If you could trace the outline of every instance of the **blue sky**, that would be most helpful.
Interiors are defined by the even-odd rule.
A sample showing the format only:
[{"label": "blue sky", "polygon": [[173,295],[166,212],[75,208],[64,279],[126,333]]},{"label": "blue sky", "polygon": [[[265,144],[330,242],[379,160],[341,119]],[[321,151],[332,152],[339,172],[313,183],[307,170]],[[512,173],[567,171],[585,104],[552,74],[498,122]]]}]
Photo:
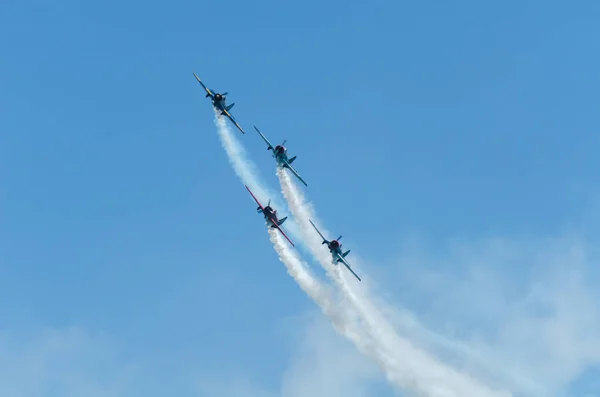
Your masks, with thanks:
[{"label": "blue sky", "polygon": [[[285,139],[298,169],[309,185],[307,193],[330,230],[342,235],[389,306],[408,310],[454,347],[467,345],[483,355],[490,371],[480,376],[499,384],[493,364],[509,367],[519,356],[523,375],[536,384],[552,384],[551,393],[600,394],[594,374],[600,359],[600,339],[588,334],[600,321],[597,290],[598,146],[600,4],[529,1],[492,5],[470,0],[453,4],[373,1],[363,4],[334,1],[276,2],[60,2],[7,0],[0,5],[0,73],[0,350],[2,395],[54,395],[209,396],[233,384],[246,392],[299,397],[327,392],[331,395],[395,395],[377,368],[334,332],[278,261],[251,200],[231,168],[218,139],[209,103],[191,74],[195,71],[211,89],[228,92],[233,114],[248,133],[239,138],[274,190],[277,186],[273,160],[252,128],[255,123],[273,143]],[[476,367],[453,348],[446,352],[430,340],[421,342],[462,369]],[[331,383],[331,389],[301,389],[320,377]],[[544,304],[547,315],[528,307],[533,296]],[[548,329],[557,331],[537,345],[535,336]],[[539,364],[550,361],[565,363],[542,371]]]}]

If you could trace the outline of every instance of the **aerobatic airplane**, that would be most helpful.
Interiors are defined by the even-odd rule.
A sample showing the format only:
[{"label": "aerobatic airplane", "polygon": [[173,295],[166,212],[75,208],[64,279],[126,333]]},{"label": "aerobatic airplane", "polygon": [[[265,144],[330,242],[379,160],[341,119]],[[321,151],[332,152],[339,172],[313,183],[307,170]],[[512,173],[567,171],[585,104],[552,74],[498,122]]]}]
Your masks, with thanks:
[{"label": "aerobatic airplane", "polygon": [[293,247],[294,245],[293,243],[281,228],[280,226],[284,223],[287,218],[287,216],[281,219],[278,219],[277,214],[277,210],[274,210],[270,205],[270,199],[266,207],[263,207],[248,187],[249,186],[244,185],[254,199],[258,205],[257,210],[258,213],[262,213],[269,226],[273,228],[277,228],[281,233],[289,242]]},{"label": "aerobatic airplane", "polygon": [[328,241],[321,233],[309,218],[309,221],[321,237],[323,240],[322,244],[327,244],[328,247],[332,255],[335,264],[342,262],[355,277],[360,281],[361,281],[360,277],[354,272],[348,263],[345,258],[351,251],[342,252],[342,244],[338,242],[343,236],[339,236],[337,240]]},{"label": "aerobatic airplane", "polygon": [[227,105],[226,102],[226,98],[227,92],[223,93],[218,93],[212,91],[206,87],[195,73],[193,73],[198,82],[200,83],[207,93],[206,96],[211,98],[213,105],[220,113],[220,115],[224,115],[228,117],[235,126],[244,134],[246,133],[243,130],[235,120],[229,111],[235,104]]},{"label": "aerobatic airplane", "polygon": [[264,135],[260,132],[256,126],[253,126],[258,133],[268,145],[267,149],[273,151],[273,156],[276,160],[278,165],[284,168],[288,168],[305,186],[307,186],[306,182],[302,179],[298,173],[290,164],[295,160],[297,156],[288,159],[287,153],[287,149],[283,146],[287,140],[284,140],[282,144],[274,147],[273,146]]}]

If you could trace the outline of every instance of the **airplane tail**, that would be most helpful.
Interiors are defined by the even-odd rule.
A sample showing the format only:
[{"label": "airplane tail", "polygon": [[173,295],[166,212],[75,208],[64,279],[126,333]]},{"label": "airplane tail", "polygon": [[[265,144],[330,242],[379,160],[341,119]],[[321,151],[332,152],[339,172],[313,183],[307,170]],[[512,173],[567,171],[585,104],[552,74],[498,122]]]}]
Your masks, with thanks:
[{"label": "airplane tail", "polygon": [[278,221],[278,225],[282,225],[285,221],[287,218],[288,217],[285,217],[283,218]]},{"label": "airplane tail", "polygon": [[288,160],[288,161],[290,164],[293,163],[297,156],[293,156],[293,157]]},{"label": "airplane tail", "polygon": [[351,250],[347,250],[349,251],[344,252],[342,255],[343,259],[344,258],[349,254]]},{"label": "airplane tail", "polygon": [[228,111],[236,104],[234,103],[231,104],[226,107],[226,110]]}]

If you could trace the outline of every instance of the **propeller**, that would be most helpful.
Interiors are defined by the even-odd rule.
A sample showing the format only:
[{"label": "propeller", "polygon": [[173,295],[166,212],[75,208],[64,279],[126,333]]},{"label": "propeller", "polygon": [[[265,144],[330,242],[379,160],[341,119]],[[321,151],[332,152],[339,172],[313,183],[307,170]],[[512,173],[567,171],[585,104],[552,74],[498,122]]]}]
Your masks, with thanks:
[{"label": "propeller", "polygon": [[267,206],[270,206],[271,199],[269,199]]},{"label": "propeller", "polygon": [[282,146],[284,146],[287,140],[284,140],[281,145]]},{"label": "propeller", "polygon": [[342,235],[340,235],[337,240],[338,242],[342,237]]},{"label": "propeller", "polygon": [[224,96],[228,95],[228,92],[224,92],[226,93],[222,93],[221,95]]}]

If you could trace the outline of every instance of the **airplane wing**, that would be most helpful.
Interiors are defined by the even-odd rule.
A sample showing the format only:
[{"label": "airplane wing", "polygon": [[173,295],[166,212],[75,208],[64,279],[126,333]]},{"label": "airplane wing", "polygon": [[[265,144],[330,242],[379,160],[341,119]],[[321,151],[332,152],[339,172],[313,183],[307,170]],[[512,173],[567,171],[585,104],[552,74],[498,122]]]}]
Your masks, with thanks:
[{"label": "airplane wing", "polygon": [[312,221],[312,220],[309,219],[309,221],[321,237],[323,239],[324,243],[328,243],[330,242],[326,239],[325,238],[317,228]]},{"label": "airplane wing", "polygon": [[222,110],[222,114],[226,115],[237,128],[244,134],[245,134],[244,130],[241,127],[235,120],[233,116],[231,115],[227,109]]},{"label": "airplane wing", "polygon": [[294,168],[286,161],[285,163],[287,168],[302,182],[306,187],[307,185],[307,184]]},{"label": "airplane wing", "polygon": [[260,132],[256,126],[254,126],[255,129],[267,144],[269,149],[274,151],[274,147],[272,145],[264,135]]},{"label": "airplane wing", "polygon": [[272,221],[272,225],[278,229],[281,233],[288,241],[294,248],[296,246],[293,243],[286,234],[277,223]]},{"label": "airplane wing", "polygon": [[261,209],[262,210],[264,210],[264,208],[254,195],[248,187],[248,186],[245,185],[246,188],[254,199]]},{"label": "airplane wing", "polygon": [[195,73],[195,72],[193,73],[198,82],[199,82],[209,95],[209,96],[213,97],[214,95],[202,82],[199,78]]},{"label": "airplane wing", "polygon": [[346,260],[342,256],[338,255],[339,260],[343,263],[350,272],[360,281],[362,281],[358,275],[354,272]]}]

